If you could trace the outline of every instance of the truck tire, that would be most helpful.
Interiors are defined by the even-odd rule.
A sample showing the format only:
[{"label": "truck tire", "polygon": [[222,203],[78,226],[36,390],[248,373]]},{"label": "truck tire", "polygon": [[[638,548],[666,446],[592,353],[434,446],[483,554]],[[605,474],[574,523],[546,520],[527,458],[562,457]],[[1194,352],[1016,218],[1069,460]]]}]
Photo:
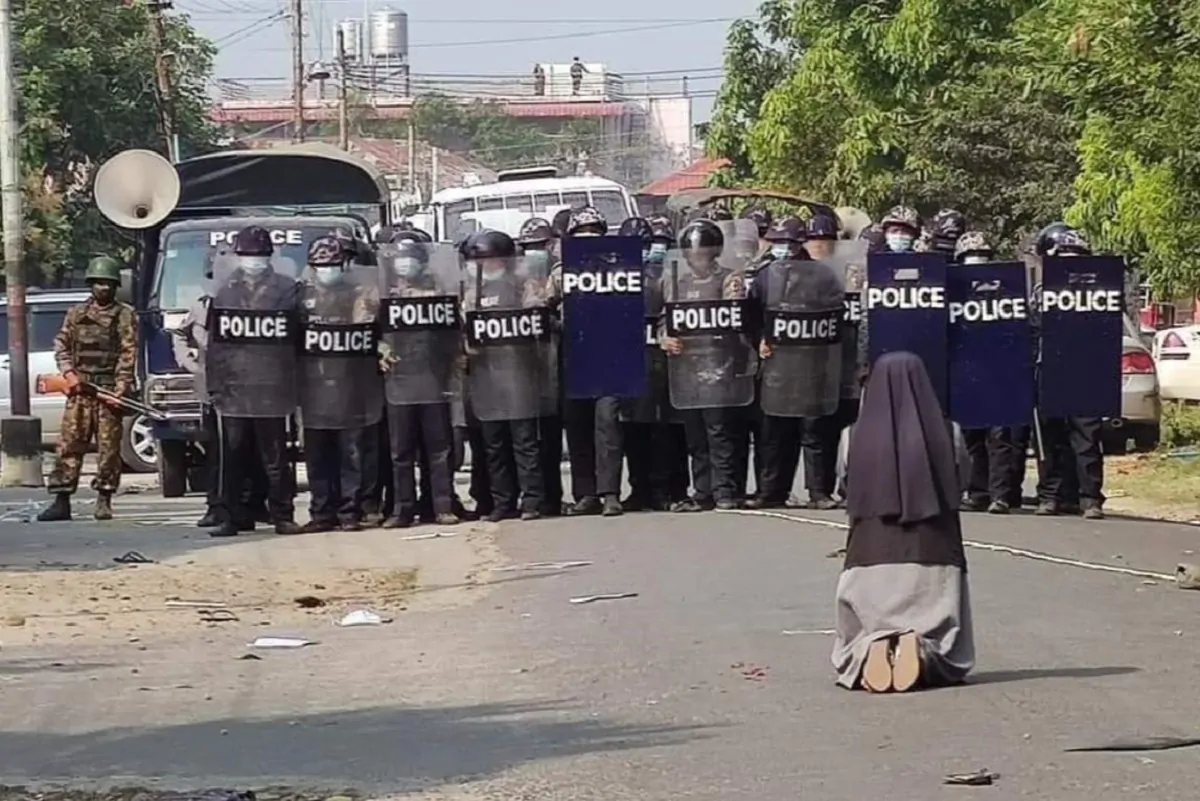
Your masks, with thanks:
[{"label": "truck tire", "polygon": [[183,440],[160,440],[158,452],[158,472],[162,497],[168,498],[181,497],[186,494],[188,486],[188,443]]}]

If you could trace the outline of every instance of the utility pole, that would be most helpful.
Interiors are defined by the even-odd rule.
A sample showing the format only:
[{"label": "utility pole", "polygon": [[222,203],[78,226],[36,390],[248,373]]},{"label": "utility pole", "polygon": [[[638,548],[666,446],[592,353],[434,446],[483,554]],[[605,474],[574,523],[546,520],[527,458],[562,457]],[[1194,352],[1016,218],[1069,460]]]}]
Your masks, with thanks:
[{"label": "utility pole", "polygon": [[179,157],[174,120],[174,109],[173,96],[167,60],[172,54],[166,53],[166,35],[163,11],[172,8],[172,0],[147,0],[147,7],[150,15],[151,29],[155,66],[157,93],[157,105],[161,132],[165,140],[168,155],[172,162],[179,162]]},{"label": "utility pole", "polygon": [[306,80],[304,59],[303,36],[303,0],[293,0],[292,10],[293,28],[293,85],[295,125],[294,142],[305,142],[304,93]]},{"label": "utility pole", "polygon": [[336,36],[337,53],[336,54],[339,78],[338,91],[338,116],[339,145],[342,150],[349,151],[348,110],[348,88],[347,63],[344,32],[339,24]]},{"label": "utility pole", "polygon": [[41,429],[40,419],[30,414],[26,289],[23,268],[23,214],[20,175],[20,153],[18,145],[17,88],[13,54],[13,25],[12,0],[0,0],[0,201],[2,205],[2,235],[7,297],[9,349],[7,363],[10,379],[10,417],[0,420],[0,450],[3,456],[0,480],[2,486],[43,486],[40,455]]}]

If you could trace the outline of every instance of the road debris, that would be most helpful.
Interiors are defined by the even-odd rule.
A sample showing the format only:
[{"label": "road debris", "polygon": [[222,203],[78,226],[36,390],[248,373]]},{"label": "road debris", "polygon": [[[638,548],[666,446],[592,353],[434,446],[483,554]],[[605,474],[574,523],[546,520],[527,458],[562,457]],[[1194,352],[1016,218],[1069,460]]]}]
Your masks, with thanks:
[{"label": "road debris", "polygon": [[518,565],[513,565],[490,568],[489,572],[510,572],[544,570],[562,570],[573,569],[583,567],[590,566],[594,563],[590,561],[564,561],[560,562],[534,562]]},{"label": "road debris", "polygon": [[831,629],[802,629],[800,630],[784,630],[780,633],[783,635],[835,635],[837,630]]},{"label": "road debris", "polygon": [[113,562],[121,564],[152,564],[156,561],[147,557],[138,551],[132,550],[118,557],[113,557]]},{"label": "road debris", "polygon": [[219,601],[193,600],[187,600],[176,598],[170,598],[165,603],[165,607],[179,609],[190,608],[201,609],[208,608],[227,608],[227,603]]},{"label": "road debris", "polygon": [[264,649],[296,649],[317,644],[316,642],[301,638],[264,636],[256,639],[246,647]]},{"label": "road debris", "polygon": [[847,553],[847,549],[844,547],[840,547],[826,554],[826,558],[834,559],[835,558],[844,558]]},{"label": "road debris", "polygon": [[1100,752],[1120,752],[1163,751],[1200,746],[1200,738],[1190,737],[1163,736],[1149,738],[1142,740],[1134,740],[1118,741],[1104,745],[1079,747],[1064,749],[1066,753]]},{"label": "road debris", "polygon": [[739,671],[743,678],[750,681],[760,681],[766,678],[768,668],[765,666],[758,666],[751,663],[744,663],[741,662],[731,665],[731,668]]},{"label": "road debris", "polygon": [[574,597],[569,599],[569,603],[577,605],[583,604],[587,604],[599,601],[607,601],[640,597],[637,592],[626,592]]},{"label": "road debris", "polygon": [[943,781],[943,785],[968,786],[991,786],[1000,778],[999,774],[984,769],[976,772],[963,774],[950,774],[946,776]]},{"label": "road debris", "polygon": [[419,534],[402,537],[401,540],[406,541],[414,541],[456,537],[460,535],[456,532],[434,532],[432,533]]},{"label": "road debris", "polygon": [[326,606],[326,601],[316,596],[308,595],[295,597],[294,602],[299,608],[306,609],[314,609]]},{"label": "road debris", "polygon": [[198,612],[199,619],[203,622],[210,623],[239,622],[239,618],[232,612],[226,609],[200,609]]},{"label": "road debris", "polygon": [[384,625],[393,622],[391,618],[386,618],[373,611],[362,609],[358,609],[348,613],[339,620],[337,625],[341,627],[352,627],[375,626]]},{"label": "road debris", "polygon": [[1200,565],[1189,563],[1180,563],[1177,567],[1175,573],[1175,581],[1179,589],[1196,590],[1200,590]]}]

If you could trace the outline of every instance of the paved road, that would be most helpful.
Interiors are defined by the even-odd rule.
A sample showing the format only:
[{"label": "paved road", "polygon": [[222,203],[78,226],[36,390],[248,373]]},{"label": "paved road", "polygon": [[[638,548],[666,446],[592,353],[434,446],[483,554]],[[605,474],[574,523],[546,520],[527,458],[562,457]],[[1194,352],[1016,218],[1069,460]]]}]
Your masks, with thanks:
[{"label": "paved road", "polygon": [[[465,593],[440,580],[426,591],[447,603],[402,615],[389,627],[349,630],[313,626],[317,646],[241,660],[250,631],[217,627],[126,639],[0,649],[0,781],[112,779],[170,787],[285,785],[459,799],[666,799],[929,798],[995,791],[1003,798],[1104,799],[1189,797],[1194,794],[1195,752],[1065,754],[1062,749],[1152,736],[1199,736],[1194,699],[1200,594],[1177,591],[1165,582],[1096,570],[1108,566],[1167,573],[1200,542],[1196,528],[1132,521],[970,516],[965,527],[970,540],[1095,564],[1067,565],[977,548],[969,553],[980,668],[971,686],[899,697],[872,697],[840,691],[832,683],[827,634],[828,628],[839,561],[827,555],[843,540],[839,514],[790,513],[817,521],[715,513],[506,524],[488,533],[508,564],[585,559],[590,566],[556,571],[468,571],[488,585]],[[0,562],[26,565],[40,560],[101,565],[121,550],[137,549],[156,559],[216,546],[184,524],[195,517],[199,503],[126,496],[118,508],[145,521],[53,527],[0,521]],[[986,768],[1001,773],[998,791],[941,788],[943,774]],[[257,558],[268,566],[298,546],[296,539],[265,540]],[[572,606],[575,595],[636,591],[636,598]],[[419,559],[435,561],[448,540],[424,543]],[[310,543],[305,559],[339,558]],[[378,558],[392,550],[375,539]]]}]

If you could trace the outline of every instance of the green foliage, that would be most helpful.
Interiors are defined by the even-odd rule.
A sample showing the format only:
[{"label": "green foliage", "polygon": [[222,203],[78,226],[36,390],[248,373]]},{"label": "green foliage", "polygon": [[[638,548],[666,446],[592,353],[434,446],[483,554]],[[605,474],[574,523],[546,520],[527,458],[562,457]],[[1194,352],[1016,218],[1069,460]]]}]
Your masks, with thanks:
[{"label": "green foliage", "polygon": [[928,213],[949,206],[961,209],[972,221],[1011,246],[1024,234],[1062,216],[1084,228],[1100,248],[1126,254],[1160,289],[1200,288],[1200,219],[1186,212],[1200,205],[1200,5],[1182,0],[981,0],[967,4],[948,0],[767,0],[755,21],[743,20],[730,28],[725,55],[726,78],[718,97],[708,141],[710,155],[731,159],[735,167],[714,181],[756,183],[862,207],[876,214],[901,201]]},{"label": "green foliage", "polygon": [[1165,403],[1163,409],[1161,423],[1160,448],[1166,450],[1200,445],[1200,407],[1178,403]]},{"label": "green foliage", "polygon": [[[155,62],[148,12],[142,4],[126,7],[118,3],[93,0],[23,0],[14,11],[15,53],[18,68],[22,158],[27,212],[26,266],[31,279],[53,283],[61,273],[98,250],[117,250],[127,243],[92,210],[89,181],[94,166],[123,148],[142,147],[165,152],[165,142],[158,128],[155,82]],[[205,90],[215,51],[210,43],[198,37],[183,17],[172,17],[168,18],[166,50],[174,54],[168,62],[172,80],[175,120],[184,153],[208,150],[215,132],[207,117],[210,103]]]},{"label": "green foliage", "polygon": [[554,164],[564,168],[573,169],[582,151],[603,160],[605,155],[595,153],[600,137],[599,125],[593,120],[572,120],[554,132],[537,122],[511,117],[496,103],[479,100],[466,104],[438,93],[419,97],[414,104],[413,122],[418,138],[440,148],[456,152],[491,169]]}]

